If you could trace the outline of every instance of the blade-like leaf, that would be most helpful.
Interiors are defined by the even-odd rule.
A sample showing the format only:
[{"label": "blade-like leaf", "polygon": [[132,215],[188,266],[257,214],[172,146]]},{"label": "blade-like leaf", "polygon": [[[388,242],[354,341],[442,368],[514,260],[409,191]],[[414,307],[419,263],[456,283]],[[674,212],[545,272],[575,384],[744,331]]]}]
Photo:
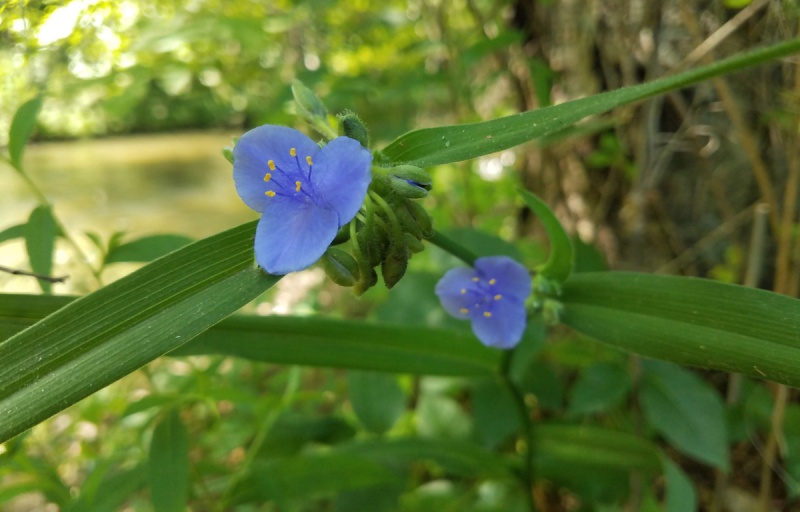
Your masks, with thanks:
[{"label": "blade-like leaf", "polygon": [[[55,246],[55,240],[58,233],[58,228],[49,205],[40,205],[32,211],[24,230],[26,246],[31,268],[33,272],[44,275],[49,275],[52,269],[53,253]],[[41,279],[37,280],[43,292],[49,293],[52,287],[52,283]]]},{"label": "blade-like leaf", "polygon": [[0,231],[0,243],[15,239],[24,237],[26,225],[24,224],[18,224],[20,225],[15,225]]},{"label": "blade-like leaf", "polygon": [[405,411],[406,397],[395,376],[371,372],[353,371],[348,373],[348,395],[354,411],[360,422],[371,432],[381,434],[389,430]]},{"label": "blade-like leaf", "polygon": [[662,454],[662,462],[664,474],[666,482],[665,508],[665,512],[679,512],[697,510],[697,499],[693,484],[691,480],[682,469],[667,457]]},{"label": "blade-like leaf", "polygon": [[572,242],[561,224],[547,205],[540,198],[528,191],[520,189],[519,192],[527,206],[531,209],[544,226],[550,242],[550,253],[546,262],[536,267],[537,272],[560,283],[564,282],[569,277],[573,267],[573,251]]},{"label": "blade-like leaf", "polygon": [[104,264],[108,264],[120,262],[149,262],[187,245],[192,242],[192,239],[181,235],[159,234],[144,237],[128,242],[117,245],[111,248],[106,256]]},{"label": "blade-like leaf", "polygon": [[564,306],[562,321],[577,330],[599,340],[629,351],[682,364],[742,373],[795,386],[800,385],[800,300],[757,289],[694,278],[619,272],[575,273],[564,285],[562,299]]},{"label": "blade-like leaf", "polygon": [[725,471],[729,470],[728,440],[724,405],[716,391],[703,380],[689,371],[678,366],[660,361],[645,361],[640,396],[640,400],[644,414],[651,426],[680,451],[701,461],[715,466]]},{"label": "blade-like leaf", "polygon": [[190,340],[235,311],[277,282],[281,276],[269,276],[253,266],[253,240],[255,223],[249,223],[187,246],[95,292],[69,304],[20,333],[0,343],[0,438],[0,443]]},{"label": "blade-like leaf", "polygon": [[556,133],[588,116],[603,113],[617,107],[699,82],[710,78],[756,65],[800,51],[800,39],[794,39],[771,46],[745,53],[693,70],[635,86],[627,87],[536,110],[479,123],[430,128],[413,131],[399,137],[381,152],[385,164],[405,163],[425,167],[470,159],[506,149],[540,137]]},{"label": "blade-like leaf", "polygon": [[[318,317],[291,317],[285,316],[259,317],[242,315],[226,319],[184,346],[171,352],[170,356],[217,354],[241,357],[265,362],[434,375],[484,376],[494,374],[500,359],[500,353],[478,343],[468,332],[445,329],[432,329],[416,326],[382,325],[357,321],[337,320]],[[68,303],[73,298],[12,294],[0,294],[0,340],[9,337]]]},{"label": "blade-like leaf", "polygon": [[172,409],[159,421],[154,430],[149,453],[148,468],[153,509],[157,512],[181,512],[186,509],[189,487],[189,451],[188,434],[181,420],[177,410]]},{"label": "blade-like leaf", "polygon": [[37,117],[43,102],[43,96],[40,95],[28,101],[19,107],[13,118],[9,131],[9,151],[10,163],[18,172],[23,173],[23,168],[22,159],[24,148],[28,141],[35,127]]}]

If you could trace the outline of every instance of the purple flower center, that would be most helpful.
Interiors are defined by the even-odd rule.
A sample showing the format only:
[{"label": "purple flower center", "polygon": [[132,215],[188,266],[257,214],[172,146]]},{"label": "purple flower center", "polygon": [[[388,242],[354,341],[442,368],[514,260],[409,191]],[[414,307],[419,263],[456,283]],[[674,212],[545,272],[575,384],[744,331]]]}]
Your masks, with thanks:
[{"label": "purple flower center", "polygon": [[317,202],[311,177],[313,168],[313,162],[311,156],[305,155],[306,166],[302,164],[295,148],[290,148],[289,153],[294,159],[295,167],[286,169],[279,167],[272,158],[267,161],[268,169],[262,180],[268,185],[265,194],[268,198],[279,197],[284,197],[305,202]]}]

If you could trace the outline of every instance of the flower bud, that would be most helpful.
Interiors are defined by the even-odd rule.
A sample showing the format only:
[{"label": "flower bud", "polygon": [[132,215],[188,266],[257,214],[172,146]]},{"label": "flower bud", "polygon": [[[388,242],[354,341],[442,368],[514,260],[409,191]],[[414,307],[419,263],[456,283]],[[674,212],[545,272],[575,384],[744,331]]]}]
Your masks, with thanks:
[{"label": "flower bud", "polygon": [[333,246],[339,245],[346,242],[350,239],[350,229],[349,223],[342,226],[337,233],[330,245]]},{"label": "flower bud", "polygon": [[369,138],[367,130],[360,118],[355,114],[351,112],[347,112],[339,116],[340,122],[340,133],[361,143],[362,146],[368,149]]},{"label": "flower bud", "polygon": [[410,199],[417,199],[426,197],[431,189],[431,179],[427,172],[419,167],[408,165],[401,165],[389,169],[388,173],[390,177],[390,184],[393,190],[402,197]]},{"label": "flower bud", "polygon": [[385,286],[390,290],[403,277],[407,269],[409,257],[407,249],[403,246],[392,246],[381,264],[381,271]]},{"label": "flower bud", "polygon": [[421,241],[409,233],[404,233],[405,246],[413,253],[418,253],[424,251],[424,246]]},{"label": "flower bud", "polygon": [[406,201],[406,205],[411,215],[422,233],[422,237],[427,239],[432,237],[434,233],[433,226],[433,222],[430,216],[424,208],[416,202],[412,201]]},{"label": "flower bud", "polygon": [[233,148],[231,147],[226,146],[222,148],[222,154],[227,161],[233,165],[234,161]]},{"label": "flower bud", "polygon": [[358,262],[348,253],[340,249],[329,247],[321,259],[322,266],[329,278],[335,283],[341,286],[352,286],[358,281],[360,274]]},{"label": "flower bud", "polygon": [[327,119],[327,109],[319,97],[299,80],[294,80],[291,87],[292,92],[296,102],[300,109],[302,114],[311,119],[316,118]]},{"label": "flower bud", "polygon": [[370,288],[377,284],[377,274],[373,268],[369,267],[368,266],[365,270],[362,266],[361,271],[360,279],[354,284],[354,292],[356,296],[360,296]]}]

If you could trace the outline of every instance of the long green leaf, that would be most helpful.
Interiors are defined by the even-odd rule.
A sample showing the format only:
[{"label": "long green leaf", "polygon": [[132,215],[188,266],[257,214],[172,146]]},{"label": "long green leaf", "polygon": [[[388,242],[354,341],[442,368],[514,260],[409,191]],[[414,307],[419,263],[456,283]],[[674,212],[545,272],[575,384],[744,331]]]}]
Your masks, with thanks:
[{"label": "long green leaf", "polygon": [[762,290],[726,284],[703,279],[618,272],[576,273],[564,284],[562,299],[564,305],[563,322],[581,332],[617,347],[644,355],[687,365],[737,372],[794,386],[800,386],[800,300]]},{"label": "long green leaf", "polygon": [[[26,247],[31,268],[34,272],[43,275],[49,275],[52,269],[53,255],[58,228],[50,205],[40,205],[32,211],[24,230]],[[45,293],[49,293],[52,287],[52,283],[45,280],[38,280],[40,287]]]},{"label": "long green leaf", "polygon": [[699,82],[707,79],[753,66],[800,51],[800,39],[793,39],[775,45],[742,54],[696,69],[643,84],[619,89],[564,103],[493,120],[477,123],[430,128],[413,131],[399,137],[381,152],[386,164],[405,163],[425,167],[470,159],[503,150],[543,136],[554,134],[589,116],[603,113],[617,107]]},{"label": "long green leaf", "polygon": [[11,164],[18,172],[22,173],[23,169],[22,158],[25,147],[36,125],[36,120],[43,102],[43,96],[39,95],[20,106],[13,118],[9,131],[9,155]]},{"label": "long green leaf", "polygon": [[95,292],[69,304],[20,333],[0,343],[0,442],[6,440],[190,340],[235,311],[277,282],[281,277],[267,275],[254,267],[252,248],[255,223],[249,223],[187,246]]},{"label": "long green leaf", "polygon": [[531,209],[544,226],[550,243],[550,251],[548,259],[542,264],[536,267],[537,271],[546,277],[554,279],[560,283],[564,282],[569,277],[573,267],[574,254],[571,240],[561,224],[547,205],[537,195],[520,188],[519,192],[527,206]]},{"label": "long green leaf", "polygon": [[[367,323],[362,321],[328,319],[319,317],[245,316],[234,316],[223,321],[185,345],[171,352],[170,356],[217,354],[275,363],[346,368],[417,374],[467,376],[490,375],[494,373],[500,360],[500,353],[479,344],[469,332],[411,326]],[[0,294],[0,340],[13,335],[70,302],[71,297],[10,294]]]},{"label": "long green leaf", "polygon": [[148,463],[148,469],[153,509],[157,512],[185,512],[188,498],[190,481],[189,458],[189,446],[188,433],[176,409],[172,409],[159,421],[154,430],[151,442]]}]

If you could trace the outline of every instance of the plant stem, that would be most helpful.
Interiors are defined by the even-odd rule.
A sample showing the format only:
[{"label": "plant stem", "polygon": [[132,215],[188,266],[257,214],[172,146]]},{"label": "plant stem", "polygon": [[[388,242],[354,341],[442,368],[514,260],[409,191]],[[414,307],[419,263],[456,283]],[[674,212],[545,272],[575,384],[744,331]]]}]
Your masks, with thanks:
[{"label": "plant stem", "polygon": [[447,237],[438,231],[434,230],[434,234],[428,241],[443,250],[460,259],[464,262],[471,266],[473,266],[477,257],[473,252]]},{"label": "plant stem", "polygon": [[504,385],[512,395],[515,403],[521,424],[523,440],[525,445],[525,449],[523,454],[524,460],[523,468],[520,478],[530,511],[535,512],[536,507],[533,495],[534,480],[535,474],[533,462],[534,445],[533,426],[523,394],[515,384],[511,378],[510,371],[514,351],[509,350],[504,353],[501,362],[500,373],[500,377]]}]

